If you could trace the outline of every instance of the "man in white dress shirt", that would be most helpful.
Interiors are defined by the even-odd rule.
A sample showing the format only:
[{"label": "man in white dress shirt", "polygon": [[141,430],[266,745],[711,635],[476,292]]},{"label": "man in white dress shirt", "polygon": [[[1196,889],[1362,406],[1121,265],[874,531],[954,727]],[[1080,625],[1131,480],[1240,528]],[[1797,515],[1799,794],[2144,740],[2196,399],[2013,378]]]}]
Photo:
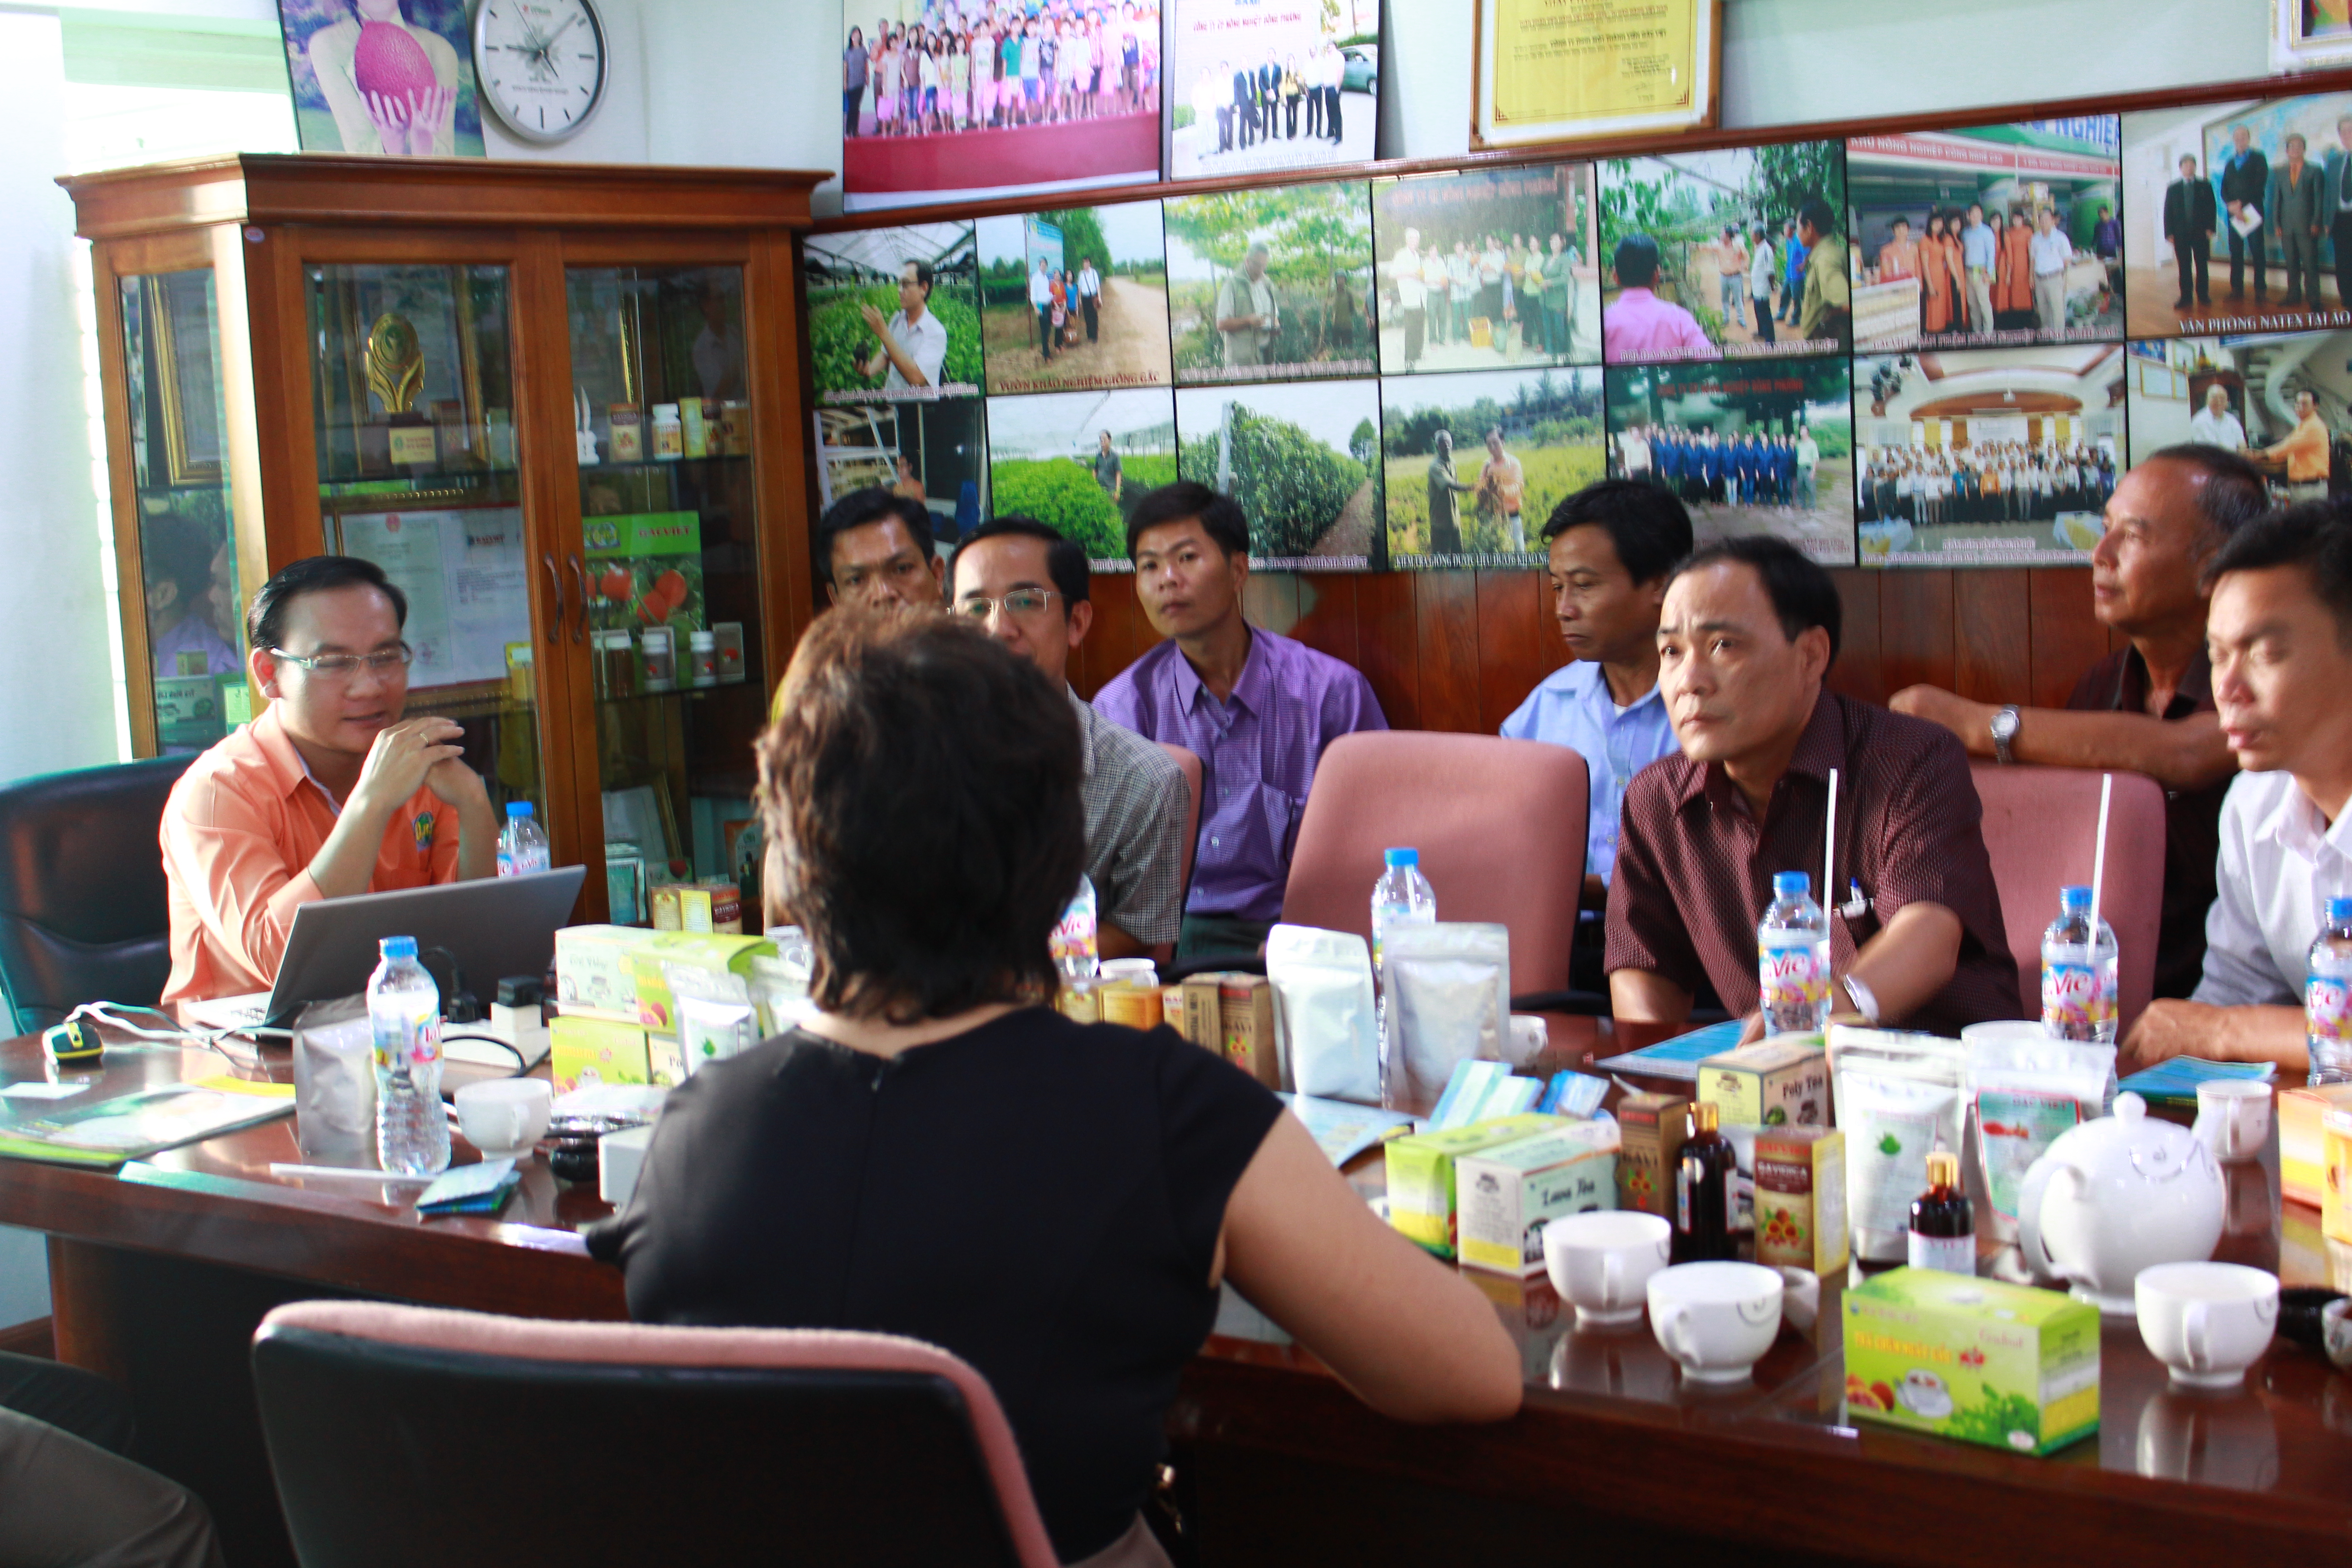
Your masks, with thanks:
[{"label": "man in white dress shirt", "polygon": [[2058,228],[2057,215],[2052,207],[2042,207],[2037,215],[2037,228],[2028,246],[2033,279],[2033,295],[2039,327],[2044,334],[2055,337],[2064,331],[2066,313],[2066,271],[2074,251],[2071,239]]},{"label": "man in white dress shirt", "polygon": [[870,304],[861,306],[861,314],[877,341],[875,353],[857,366],[863,377],[883,376],[884,391],[938,387],[948,345],[946,330],[927,307],[933,283],[933,270],[928,263],[909,259],[902,266],[899,287],[900,310],[885,321],[877,309]]},{"label": "man in white dress shirt", "polygon": [[2216,900],[2209,913],[2202,977],[2190,1000],[2152,1002],[2124,1044],[2124,1058],[2134,1068],[2187,1052],[2212,1059],[2275,1062],[2289,1078],[2308,1071],[2302,998],[2307,950],[2316,935],[2326,899],[2352,894],[2352,704],[2343,699],[2352,688],[2352,515],[2326,503],[2309,503],[2249,523],[2222,546],[2209,570],[2213,590],[2207,623],[2214,696],[2224,736],[2242,771],[2224,800],[2221,816]]},{"label": "man in white dress shirt", "polygon": [[2197,443],[2220,447],[2231,451],[2242,451],[2248,447],[2243,425],[2229,411],[2227,391],[2219,384],[2208,387],[2205,407],[2191,419],[2191,440]]}]

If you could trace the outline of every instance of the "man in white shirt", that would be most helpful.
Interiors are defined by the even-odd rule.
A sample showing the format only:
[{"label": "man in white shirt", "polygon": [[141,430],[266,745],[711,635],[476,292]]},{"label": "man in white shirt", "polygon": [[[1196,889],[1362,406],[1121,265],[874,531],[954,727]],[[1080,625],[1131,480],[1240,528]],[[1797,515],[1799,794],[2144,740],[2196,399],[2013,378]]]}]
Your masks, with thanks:
[{"label": "man in white shirt", "polygon": [[1028,280],[1028,299],[1037,318],[1041,355],[1048,363],[1053,357],[1054,327],[1052,321],[1053,299],[1051,279],[1047,268],[1047,258],[1037,258]]},{"label": "man in white shirt", "polygon": [[926,308],[933,279],[933,268],[927,263],[910,259],[902,266],[899,288],[900,310],[885,321],[877,309],[869,303],[861,307],[861,313],[878,342],[875,353],[857,367],[864,377],[883,376],[883,390],[935,389],[940,384],[940,374],[948,346],[946,329]]},{"label": "man in white shirt", "polygon": [[1764,342],[1774,342],[1770,292],[1776,264],[1775,253],[1765,225],[1758,224],[1754,227],[1748,278],[1748,293],[1754,306],[1755,341]]},{"label": "man in white shirt", "polygon": [[1423,278],[1420,232],[1415,228],[1407,228],[1403,244],[1391,262],[1391,275],[1403,327],[1402,363],[1400,369],[1412,370],[1423,352],[1426,323],[1427,286]]},{"label": "man in white shirt", "polygon": [[1102,287],[1101,278],[1090,257],[1083,261],[1077,279],[1077,291],[1085,322],[1087,341],[1090,343],[1098,341],[1098,313]]},{"label": "man in white shirt", "polygon": [[2191,439],[2197,443],[2220,447],[2231,451],[2243,451],[2248,445],[2243,426],[2229,410],[2226,390],[2219,384],[2208,387],[2205,407],[2191,419]]},{"label": "man in white shirt", "polygon": [[2065,326],[2066,270],[2074,251],[2071,240],[2057,227],[2057,216],[2053,208],[2042,207],[2037,215],[2037,230],[2028,244],[2033,279],[2033,294],[2038,321],[2042,332],[2053,337],[2063,333]]},{"label": "man in white shirt", "polygon": [[2328,898],[2352,894],[2352,704],[2343,699],[2352,688],[2352,517],[2322,502],[2304,505],[2246,525],[2221,549],[2210,571],[2213,587],[2207,628],[2215,701],[2225,738],[2242,771],[2221,806],[2216,900],[2209,913],[2202,977],[2190,1000],[2153,1002],[2124,1044],[2125,1060],[2134,1068],[2189,1051],[2210,1059],[2273,1061],[2291,1076],[2308,1071],[2302,994],[2306,956]]}]

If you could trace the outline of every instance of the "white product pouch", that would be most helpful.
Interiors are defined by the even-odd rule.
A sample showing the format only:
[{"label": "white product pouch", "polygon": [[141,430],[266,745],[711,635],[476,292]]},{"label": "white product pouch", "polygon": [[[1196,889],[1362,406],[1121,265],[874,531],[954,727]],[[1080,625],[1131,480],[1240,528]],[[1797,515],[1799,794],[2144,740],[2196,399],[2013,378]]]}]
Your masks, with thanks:
[{"label": "white product pouch", "polygon": [[1276,999],[1282,1087],[1299,1094],[1376,1105],[1381,1101],[1379,1048],[1369,943],[1360,935],[1279,923],[1272,928],[1266,943],[1266,974]]},{"label": "white product pouch", "polygon": [[1500,924],[1467,922],[1409,922],[1390,929],[1384,942],[1382,969],[1387,998],[1389,1079],[1400,1104],[1433,1104],[1444,1089],[1456,1066],[1464,1060],[1504,1060],[1507,1038],[1509,957],[1507,928]]},{"label": "white product pouch", "polygon": [[2118,1053],[2115,1045],[2026,1037],[2021,1029],[2016,1035],[1966,1039],[1969,1101],[1982,1181],[1984,1229],[2001,1241],[2016,1238],[2019,1200],[2026,1172],[2063,1132],[2103,1114]]},{"label": "white product pouch", "polygon": [[1927,1190],[1926,1155],[1936,1150],[1962,1152],[1966,1074],[1964,1047],[1959,1041],[1923,1035],[1833,1026],[1827,1034],[1836,1126],[1844,1133],[1850,1231],[1856,1256],[1870,1262],[1901,1262],[1906,1258],[1910,1204]]}]

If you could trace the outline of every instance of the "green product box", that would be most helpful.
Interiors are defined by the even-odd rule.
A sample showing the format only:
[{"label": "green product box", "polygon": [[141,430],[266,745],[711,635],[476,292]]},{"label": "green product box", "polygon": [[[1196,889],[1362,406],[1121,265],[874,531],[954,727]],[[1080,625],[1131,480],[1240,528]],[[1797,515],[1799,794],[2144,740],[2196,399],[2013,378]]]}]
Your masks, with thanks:
[{"label": "green product box", "polygon": [[2098,1429],[2101,1319],[2097,1309],[2064,1294],[1958,1274],[1906,1268],[1885,1272],[1845,1291],[1843,1300],[1846,1406],[1852,1416],[2026,1454],[2050,1454]]},{"label": "green product box", "polygon": [[560,1015],[551,1023],[551,1079],[558,1096],[593,1084],[648,1084],[652,1075],[646,1031],[640,1026],[600,1018]]},{"label": "green product box", "polygon": [[653,941],[656,933],[648,929],[610,924],[590,924],[562,928],[555,933],[554,949],[558,1004],[568,1011],[584,1008],[617,1018],[635,1019],[637,1015],[635,951]]},{"label": "green product box", "polygon": [[688,964],[710,971],[730,973],[744,977],[748,987],[752,958],[777,956],[775,942],[766,937],[705,932],[663,931],[648,933],[649,940],[632,949],[636,1018],[643,1026],[659,1035],[677,1035],[675,1002],[662,964]]},{"label": "green product box", "polygon": [[1542,1231],[1546,1222],[1567,1214],[1613,1207],[1619,1130],[1614,1121],[1577,1121],[1455,1158],[1459,1255],[1464,1266],[1521,1273],[1538,1273],[1544,1267]]},{"label": "green product box", "polygon": [[601,631],[668,626],[679,631],[681,654],[685,633],[709,628],[704,591],[700,517],[696,511],[590,516],[583,519],[583,542],[592,576],[591,626]]},{"label": "green product box", "polygon": [[1784,1035],[1704,1059],[1696,1066],[1696,1101],[1718,1105],[1721,1126],[1830,1126],[1830,1077],[1825,1049],[1819,1035]]},{"label": "green product box", "polygon": [[1455,1256],[1455,1162],[1458,1158],[1558,1125],[1561,1119],[1530,1112],[1473,1123],[1465,1127],[1392,1139],[1385,1146],[1387,1197],[1391,1225],[1436,1256],[1450,1259]]}]

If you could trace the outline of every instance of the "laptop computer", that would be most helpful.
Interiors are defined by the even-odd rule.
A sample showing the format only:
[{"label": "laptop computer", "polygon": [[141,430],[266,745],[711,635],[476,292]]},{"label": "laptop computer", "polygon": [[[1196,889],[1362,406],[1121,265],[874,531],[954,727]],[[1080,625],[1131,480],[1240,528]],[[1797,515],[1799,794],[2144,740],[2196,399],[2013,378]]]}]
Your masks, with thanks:
[{"label": "laptop computer", "polygon": [[298,908],[273,990],[190,1004],[182,1008],[187,1022],[206,1028],[286,1027],[306,1004],[362,993],[378,961],[381,938],[401,934],[415,936],[421,957],[441,948],[454,957],[467,987],[486,1004],[499,979],[518,975],[542,976],[552,959],[554,932],[569,920],[586,871],[576,866],[516,877],[495,878],[311,901]]}]

